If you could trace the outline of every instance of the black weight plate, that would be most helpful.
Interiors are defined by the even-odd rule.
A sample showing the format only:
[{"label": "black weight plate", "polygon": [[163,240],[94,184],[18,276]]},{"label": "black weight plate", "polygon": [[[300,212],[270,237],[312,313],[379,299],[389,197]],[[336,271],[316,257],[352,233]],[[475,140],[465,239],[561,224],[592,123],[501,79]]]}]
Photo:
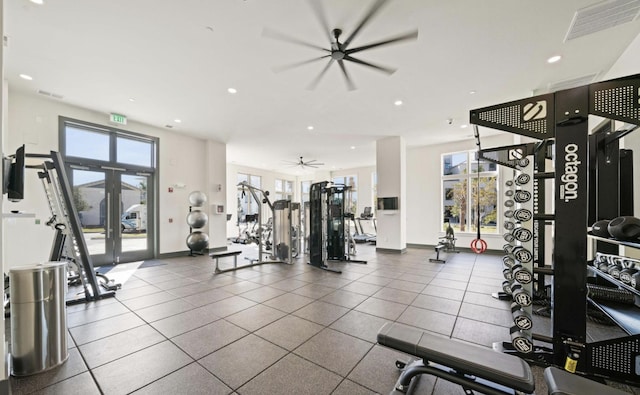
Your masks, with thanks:
[{"label": "black weight plate", "polygon": [[519,203],[523,203],[528,202],[531,198],[532,194],[528,191],[520,190],[517,190],[514,197],[515,202]]},{"label": "black weight plate", "polygon": [[510,231],[514,229],[516,227],[515,223],[514,223],[510,221],[505,221],[503,225],[505,229]]},{"label": "black weight plate", "polygon": [[519,175],[518,175],[515,180],[516,185],[523,186],[521,185],[525,185],[531,180],[531,176],[529,174],[523,173]]},{"label": "black weight plate", "polygon": [[512,344],[515,349],[520,352],[526,354],[531,353],[533,350],[533,346],[532,342],[528,339],[524,337],[516,337],[516,338],[512,340]]},{"label": "black weight plate", "polygon": [[519,248],[518,250],[513,252],[515,259],[516,259],[522,263],[526,263],[530,262],[534,258],[533,257],[532,253],[528,250],[524,248]]},{"label": "black weight plate", "polygon": [[513,279],[522,284],[526,284],[530,283],[533,279],[533,277],[531,273],[527,270],[523,268],[520,269],[515,271],[512,274]]},{"label": "black weight plate", "polygon": [[529,165],[530,162],[528,158],[521,158],[520,160],[519,158],[517,165],[521,167],[525,167]]},{"label": "black weight plate", "polygon": [[517,240],[523,242],[527,242],[531,240],[533,236],[531,231],[525,228],[517,228],[512,231],[512,236]]},{"label": "black weight plate", "polygon": [[514,218],[519,221],[522,222],[526,222],[532,219],[533,215],[531,211],[527,209],[517,209],[513,214]]},{"label": "black weight plate", "polygon": [[529,330],[531,329],[533,325],[532,320],[528,317],[526,315],[522,314],[515,317],[514,318],[514,322],[517,327],[522,330]]}]

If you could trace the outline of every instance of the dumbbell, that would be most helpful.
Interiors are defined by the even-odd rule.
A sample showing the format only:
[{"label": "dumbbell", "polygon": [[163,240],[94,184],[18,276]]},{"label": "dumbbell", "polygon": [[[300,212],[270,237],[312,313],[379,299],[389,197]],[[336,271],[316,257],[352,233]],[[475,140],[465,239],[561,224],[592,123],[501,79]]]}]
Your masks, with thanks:
[{"label": "dumbbell", "polygon": [[509,221],[504,221],[504,223],[503,225],[505,229],[509,231],[513,230],[516,226],[517,225],[513,222]]},{"label": "dumbbell", "polygon": [[514,263],[515,265],[515,261],[511,256],[507,255],[504,255],[506,256],[503,256],[502,260],[505,266],[509,268],[513,267]]},{"label": "dumbbell", "polygon": [[632,277],[635,273],[638,273],[638,269],[637,269],[633,267],[629,267],[622,270],[619,277],[622,282],[628,285],[631,285],[631,281]]},{"label": "dumbbell", "polygon": [[506,254],[510,254],[512,252],[515,247],[514,245],[510,244],[504,244],[503,246],[503,250]]},{"label": "dumbbell", "polygon": [[519,186],[525,185],[531,180],[531,176],[529,174],[525,173],[521,173],[521,174],[517,176],[515,180],[515,184]]},{"label": "dumbbell", "polygon": [[530,241],[533,237],[533,235],[531,231],[525,228],[521,227],[516,227],[511,233],[515,240],[517,240],[521,242],[526,242]]},{"label": "dumbbell", "polygon": [[520,159],[516,162],[516,165],[520,167],[524,167],[528,166],[530,162],[528,158],[525,157]]},{"label": "dumbbell", "polygon": [[518,209],[514,211],[513,216],[514,218],[520,222],[526,222],[532,219],[533,215],[531,211],[527,209]]},{"label": "dumbbell", "polygon": [[512,340],[512,344],[515,349],[520,353],[527,354],[533,352],[533,344],[532,340],[530,336],[524,333],[516,326],[512,326],[510,329],[510,335]]},{"label": "dumbbell", "polygon": [[514,283],[511,287],[511,293],[514,301],[522,307],[526,307],[531,305],[532,301],[531,295],[525,290],[523,288],[521,284]]},{"label": "dumbbell", "polygon": [[531,252],[527,249],[521,246],[515,246],[511,252],[511,253],[515,259],[522,263],[528,263],[532,261],[533,260],[533,256]]},{"label": "dumbbell", "polygon": [[533,274],[527,269],[518,264],[512,267],[512,275],[513,279],[521,284],[527,284],[532,282],[533,280]]},{"label": "dumbbell", "polygon": [[533,325],[532,317],[529,313],[521,309],[521,307],[516,303],[511,303],[511,311],[513,316],[514,324],[521,330],[530,330]]},{"label": "dumbbell", "polygon": [[507,210],[504,212],[504,216],[507,218],[512,218],[514,215],[514,211],[512,210]]},{"label": "dumbbell", "polygon": [[504,268],[503,270],[503,274],[504,278],[508,281],[512,281],[513,279],[512,271],[511,268]]},{"label": "dumbbell", "polygon": [[510,295],[512,294],[511,285],[512,285],[512,281],[510,281],[506,280],[508,281],[503,281],[502,286],[503,291],[507,294]]},{"label": "dumbbell", "polygon": [[506,199],[504,203],[505,207],[506,207],[510,208],[514,206],[515,204],[515,202],[513,200],[509,199],[507,201]]},{"label": "dumbbell", "polygon": [[527,202],[531,199],[532,195],[531,192],[524,190],[517,190],[514,195],[514,198],[515,202],[519,203],[523,203]]},{"label": "dumbbell", "polygon": [[503,234],[503,239],[509,243],[511,243],[515,241],[515,237],[514,236],[511,232],[508,232]]},{"label": "dumbbell", "polygon": [[621,270],[623,270],[623,267],[621,263],[614,263],[608,267],[607,272],[608,274],[617,279],[619,279]]},{"label": "dumbbell", "polygon": [[636,290],[640,290],[640,272],[637,272],[631,276],[630,286],[636,289]]},{"label": "dumbbell", "polygon": [[507,180],[506,182],[505,180],[505,184],[508,188],[509,187],[513,186],[514,182],[511,180]]},{"label": "dumbbell", "polygon": [[505,196],[510,197],[512,197],[514,195],[514,191],[511,189],[507,189],[505,192]]}]

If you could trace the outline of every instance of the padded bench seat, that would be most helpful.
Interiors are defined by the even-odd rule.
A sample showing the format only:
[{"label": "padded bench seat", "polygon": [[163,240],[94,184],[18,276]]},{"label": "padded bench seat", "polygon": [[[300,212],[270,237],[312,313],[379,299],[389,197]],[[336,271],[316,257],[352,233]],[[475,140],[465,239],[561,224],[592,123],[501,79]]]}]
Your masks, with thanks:
[{"label": "padded bench seat", "polygon": [[[466,389],[476,390],[490,394],[508,394],[510,389],[520,391],[528,394],[533,393],[535,388],[534,377],[528,364],[518,357],[494,351],[484,347],[443,337],[415,328],[396,323],[386,323],[380,330],[377,336],[378,344],[421,358],[421,365],[416,367],[407,367],[401,376],[395,389],[405,392],[413,377],[422,374],[432,374],[461,385]],[[494,391],[492,383],[499,384]],[[498,388],[502,386],[507,389]]]},{"label": "padded bench seat", "polygon": [[548,387],[548,395],[623,395],[628,393],[582,377],[565,371],[555,367],[547,367],[544,372],[544,377]]}]

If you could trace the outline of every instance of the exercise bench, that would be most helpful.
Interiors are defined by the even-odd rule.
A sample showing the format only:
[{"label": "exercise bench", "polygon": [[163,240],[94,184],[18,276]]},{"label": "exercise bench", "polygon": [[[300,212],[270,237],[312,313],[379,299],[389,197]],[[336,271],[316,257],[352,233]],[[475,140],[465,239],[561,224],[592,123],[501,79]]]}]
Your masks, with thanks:
[{"label": "exercise bench", "polygon": [[215,268],[214,273],[219,274],[229,270],[220,270],[218,264],[219,259],[222,258],[226,257],[233,256],[234,260],[234,264],[233,269],[228,269],[231,270],[235,270],[236,267],[237,269],[237,256],[242,253],[240,252],[242,251],[223,251],[219,252],[215,252],[211,254],[210,255],[211,258],[215,260]]},{"label": "exercise bench", "polygon": [[380,330],[377,336],[377,342],[382,345],[420,358],[407,363],[396,360],[396,367],[403,370],[392,393],[410,393],[417,384],[419,374],[430,374],[462,386],[466,394],[471,394],[475,391],[490,395],[516,394],[516,390],[529,395],[535,391],[534,377],[528,364],[518,357],[494,351],[488,348],[443,337],[419,329],[396,323],[386,323]]}]

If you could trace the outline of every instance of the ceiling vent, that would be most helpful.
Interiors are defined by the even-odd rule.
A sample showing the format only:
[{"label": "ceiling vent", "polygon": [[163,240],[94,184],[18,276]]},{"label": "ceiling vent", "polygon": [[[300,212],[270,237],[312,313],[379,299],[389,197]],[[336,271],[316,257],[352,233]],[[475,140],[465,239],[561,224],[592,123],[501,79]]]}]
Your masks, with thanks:
[{"label": "ceiling vent", "polygon": [[606,0],[585,8],[580,9],[576,11],[564,41],[568,41],[580,37],[594,33],[632,21],[637,17],[640,10],[640,0]]},{"label": "ceiling vent", "polygon": [[564,90],[581,86],[587,85],[593,82],[598,74],[592,74],[588,75],[567,80],[550,83],[548,86],[548,92],[554,92]]},{"label": "ceiling vent", "polygon": [[37,92],[42,95],[58,99],[63,99],[63,96],[59,94],[49,92],[42,90],[38,90]]}]

